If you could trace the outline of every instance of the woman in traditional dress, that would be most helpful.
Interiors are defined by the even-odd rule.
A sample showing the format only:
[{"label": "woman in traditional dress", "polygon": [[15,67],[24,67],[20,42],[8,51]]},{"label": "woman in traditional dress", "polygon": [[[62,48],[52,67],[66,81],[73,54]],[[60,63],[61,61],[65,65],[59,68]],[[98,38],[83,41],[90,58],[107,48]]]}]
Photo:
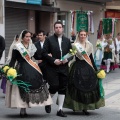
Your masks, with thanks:
[{"label": "woman in traditional dress", "polygon": [[107,73],[111,72],[109,71],[116,68],[117,66],[114,64],[115,60],[115,47],[113,39],[111,38],[111,34],[106,34],[105,37],[105,41],[103,43],[103,52],[104,50],[103,54],[103,58],[101,68],[106,70],[106,74]]},{"label": "woman in traditional dress", "polygon": [[97,69],[94,63],[93,57],[92,55],[93,51],[93,47],[91,43],[86,39],[87,37],[87,33],[83,30],[81,30],[78,34],[78,36],[74,44],[73,43],[73,47],[77,48],[77,52],[75,57],[76,59],[74,63],[72,64],[71,69],[69,75],[69,79],[67,91],[64,103],[64,107],[67,108],[71,109],[74,111],[80,111],[82,110],[85,115],[89,115],[89,112],[86,110],[92,110],[97,109],[104,106],[105,105],[104,100],[104,96],[102,96],[100,95],[99,82],[96,73]]},{"label": "woman in traditional dress", "polygon": [[10,47],[8,55],[6,62],[6,64],[10,64],[9,63],[11,59],[12,53],[14,46],[18,40],[19,36],[17,35],[15,35],[14,39]]},{"label": "woman in traditional dress", "polygon": [[[10,47],[7,59],[5,64],[9,64],[10,60],[11,60],[12,52],[13,48],[19,37],[18,35],[15,35],[14,39]],[[6,81],[7,81],[5,76],[4,75],[2,76],[1,89],[2,89],[4,94],[6,93]]]},{"label": "woman in traditional dress", "polygon": [[41,71],[36,63],[31,60],[31,57],[34,57],[34,55],[37,50],[34,44],[32,43],[31,38],[31,34],[29,31],[25,30],[24,29],[21,33],[21,34],[18,41],[15,45],[13,50],[11,59],[10,64],[9,62],[10,67],[14,67],[15,64],[17,60],[17,64],[16,67],[18,74],[22,75],[15,78],[18,80],[20,80],[31,85],[29,88],[29,91],[24,91],[26,90],[21,87],[16,85],[12,85],[8,80],[7,82],[7,86],[9,86],[6,90],[6,106],[12,108],[21,108],[20,112],[20,116],[23,117],[27,117],[26,108],[30,107],[41,106],[50,105],[52,104],[52,100],[50,96],[49,92],[47,88],[46,83],[44,83],[43,78]]},{"label": "woman in traditional dress", "polygon": [[116,64],[120,65],[120,61],[119,58],[120,60],[119,56],[120,46],[120,33],[118,33],[114,41],[115,46],[115,50],[116,60]]},{"label": "woman in traditional dress", "polygon": [[94,57],[95,63],[97,68],[99,69],[100,68],[103,56],[103,45],[102,47],[104,39],[102,35],[101,38],[97,40],[96,45],[96,49]]}]

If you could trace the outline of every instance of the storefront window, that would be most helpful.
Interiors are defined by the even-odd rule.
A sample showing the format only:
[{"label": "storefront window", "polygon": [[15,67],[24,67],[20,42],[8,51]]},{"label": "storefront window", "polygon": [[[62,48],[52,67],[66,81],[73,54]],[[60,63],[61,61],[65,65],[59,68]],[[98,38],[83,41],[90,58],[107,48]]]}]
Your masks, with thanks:
[{"label": "storefront window", "polygon": [[1,0],[0,3],[0,24],[3,24],[3,5],[2,7],[3,4]]}]

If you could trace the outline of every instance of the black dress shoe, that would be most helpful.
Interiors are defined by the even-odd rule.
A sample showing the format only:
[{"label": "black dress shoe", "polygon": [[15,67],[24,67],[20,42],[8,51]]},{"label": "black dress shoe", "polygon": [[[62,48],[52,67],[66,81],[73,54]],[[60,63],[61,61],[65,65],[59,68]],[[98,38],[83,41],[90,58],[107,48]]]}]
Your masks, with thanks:
[{"label": "black dress shoe", "polygon": [[57,116],[63,117],[67,117],[67,116],[61,109],[57,112]]},{"label": "black dress shoe", "polygon": [[28,114],[26,113],[23,115],[26,117],[28,117]]},{"label": "black dress shoe", "polygon": [[46,107],[45,105],[45,109],[46,113],[50,113],[51,111],[51,105],[47,105]]},{"label": "black dress shoe", "polygon": [[86,110],[84,110],[82,111],[84,115],[89,115],[90,113]]},{"label": "black dress shoe", "polygon": [[20,117],[23,118],[28,117],[28,114],[26,113],[20,113]]},{"label": "black dress shoe", "polygon": [[20,112],[20,117],[23,118],[25,118],[25,114],[21,113]]}]

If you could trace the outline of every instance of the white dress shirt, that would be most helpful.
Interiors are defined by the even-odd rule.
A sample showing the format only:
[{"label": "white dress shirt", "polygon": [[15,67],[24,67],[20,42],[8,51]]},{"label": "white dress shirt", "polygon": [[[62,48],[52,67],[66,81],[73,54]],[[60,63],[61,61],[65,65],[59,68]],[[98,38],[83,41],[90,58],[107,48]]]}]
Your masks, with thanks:
[{"label": "white dress shirt", "polygon": [[58,41],[61,54],[61,58],[62,56],[62,48],[61,47],[62,37],[60,37],[62,36],[58,37]]},{"label": "white dress shirt", "polygon": [[117,53],[120,49],[119,42],[117,38],[115,39],[116,47]]},{"label": "white dress shirt", "polygon": [[61,46],[62,38],[63,37],[58,37],[58,40],[60,51],[62,50]]},{"label": "white dress shirt", "polygon": [[40,41],[41,48],[43,48],[44,42],[45,41],[42,42]]}]

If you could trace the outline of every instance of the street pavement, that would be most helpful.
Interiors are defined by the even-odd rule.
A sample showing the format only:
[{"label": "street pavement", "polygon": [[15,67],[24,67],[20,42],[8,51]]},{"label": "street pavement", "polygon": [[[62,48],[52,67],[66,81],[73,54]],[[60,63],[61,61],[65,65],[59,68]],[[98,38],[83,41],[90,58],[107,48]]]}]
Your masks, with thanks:
[{"label": "street pavement", "polygon": [[14,109],[6,108],[5,105],[5,96],[2,92],[2,90],[0,90],[0,120],[19,120],[23,119],[36,120],[89,120],[120,120],[120,69],[116,69],[113,71],[110,72],[112,73],[107,74],[106,78],[103,80],[103,84],[105,91],[106,106],[97,110],[89,111],[90,113],[90,115],[88,116],[83,115],[82,112],[73,112],[72,110],[68,109],[63,109],[65,113],[66,113],[68,117],[66,118],[64,118],[56,116],[57,108],[56,101],[57,95],[54,96],[53,99],[54,104],[52,106],[52,110],[50,114],[47,114],[44,109],[44,107],[40,107],[30,108],[27,109],[28,117],[26,118],[20,118],[19,115],[19,109]]}]

